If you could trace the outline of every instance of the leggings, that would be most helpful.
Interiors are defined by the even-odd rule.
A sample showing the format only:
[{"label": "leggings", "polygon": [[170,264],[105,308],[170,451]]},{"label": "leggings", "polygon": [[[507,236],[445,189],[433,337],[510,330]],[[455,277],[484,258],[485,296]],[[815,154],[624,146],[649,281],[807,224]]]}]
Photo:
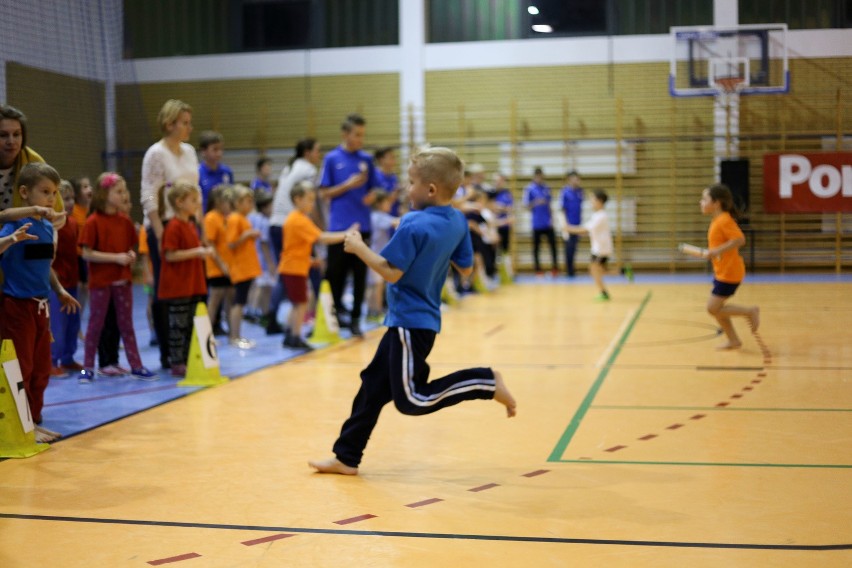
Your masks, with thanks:
[{"label": "leggings", "polygon": [[132,286],[129,282],[102,287],[90,288],[90,315],[85,340],[84,367],[90,370],[94,368],[95,356],[103,329],[108,308],[111,300],[114,306],[119,330],[125,346],[125,350],[128,361],[132,370],[141,369],[142,365],[136,341],[135,332],[133,327]]}]

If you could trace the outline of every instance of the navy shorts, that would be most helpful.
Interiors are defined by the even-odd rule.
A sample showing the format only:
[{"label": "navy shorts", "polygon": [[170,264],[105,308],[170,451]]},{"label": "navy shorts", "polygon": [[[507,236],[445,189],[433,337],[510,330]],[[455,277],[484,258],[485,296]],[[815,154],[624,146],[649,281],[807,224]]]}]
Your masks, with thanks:
[{"label": "navy shorts", "polygon": [[234,284],[235,292],[233,303],[237,305],[245,305],[247,302],[250,289],[253,282],[254,278]]},{"label": "navy shorts", "polygon": [[599,256],[592,254],[591,257],[591,261],[592,263],[596,263],[605,268],[607,267],[608,257],[609,256]]},{"label": "navy shorts", "polygon": [[733,296],[740,283],[728,283],[713,279],[713,287],[712,294],[716,296],[724,297],[728,297]]}]

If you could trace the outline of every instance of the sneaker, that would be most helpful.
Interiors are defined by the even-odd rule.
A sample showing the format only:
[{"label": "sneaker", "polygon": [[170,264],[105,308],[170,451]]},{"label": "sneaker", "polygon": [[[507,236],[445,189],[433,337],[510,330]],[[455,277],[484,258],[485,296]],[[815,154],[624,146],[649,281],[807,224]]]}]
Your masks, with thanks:
[{"label": "sneaker", "polygon": [[171,365],[170,373],[173,377],[177,377],[182,378],[186,376],[186,365],[183,364]]},{"label": "sneaker", "polygon": [[134,378],[144,381],[155,381],[159,379],[158,375],[144,367],[139,367],[141,368],[131,370],[131,373]]},{"label": "sneaker", "polygon": [[634,281],[634,274],[631,265],[627,264],[625,264],[625,266],[621,269],[622,273],[627,279],[630,283]]},{"label": "sneaker", "polygon": [[248,322],[253,324],[257,324],[259,320],[259,316],[255,314],[250,313],[246,313],[243,315],[243,319]]},{"label": "sneaker", "polygon": [[67,371],[79,371],[84,369],[83,365],[80,364],[72,360],[70,363],[61,365],[64,370]]},{"label": "sneaker", "polygon": [[149,340],[149,347],[154,347],[159,346],[159,343],[156,337],[157,336],[152,336]]},{"label": "sneaker", "polygon": [[601,293],[596,296],[595,296],[594,300],[598,302],[603,302],[608,301],[611,299],[608,293],[606,292],[601,292]]},{"label": "sneaker", "polygon": [[93,382],[95,378],[95,374],[93,370],[86,369],[82,369],[78,375],[78,382],[81,384],[89,384]]},{"label": "sneaker", "polygon": [[352,337],[362,338],[363,337],[363,333],[361,329],[360,330],[360,326],[357,322],[353,322],[349,327]]},{"label": "sneaker", "polygon": [[58,377],[65,376],[67,373],[66,369],[62,367],[54,366],[53,366],[50,371],[50,376],[53,377]]},{"label": "sneaker", "polygon": [[102,367],[99,369],[99,373],[104,376],[109,377],[121,377],[126,375],[126,370],[122,369],[115,365],[110,365],[108,366]]},{"label": "sneaker", "polygon": [[558,269],[555,269],[551,270],[551,277],[554,278],[558,278],[560,275],[560,273]]},{"label": "sneaker", "polygon": [[240,337],[241,338],[237,338],[229,340],[229,344],[236,347],[240,349],[247,350],[252,349],[256,346],[256,342],[252,340]]},{"label": "sneaker", "polygon": [[288,334],[285,338],[282,345],[285,347],[296,349],[300,349],[309,351],[313,351],[315,349],[313,347],[304,341],[301,337],[295,336]]},{"label": "sneaker", "polygon": [[266,335],[274,335],[284,333],[284,329],[274,318],[270,318],[266,326]]}]

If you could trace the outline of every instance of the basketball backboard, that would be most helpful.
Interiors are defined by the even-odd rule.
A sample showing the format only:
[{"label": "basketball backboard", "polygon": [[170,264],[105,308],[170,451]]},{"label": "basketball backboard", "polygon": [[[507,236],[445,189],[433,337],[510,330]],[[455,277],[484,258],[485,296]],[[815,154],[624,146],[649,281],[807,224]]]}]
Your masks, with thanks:
[{"label": "basketball backboard", "polygon": [[670,94],[677,97],[700,96],[713,96],[724,93],[754,94],[761,93],[773,94],[789,92],[790,83],[787,50],[787,24],[758,24],[734,26],[684,26],[671,28],[672,52],[669,81]]}]

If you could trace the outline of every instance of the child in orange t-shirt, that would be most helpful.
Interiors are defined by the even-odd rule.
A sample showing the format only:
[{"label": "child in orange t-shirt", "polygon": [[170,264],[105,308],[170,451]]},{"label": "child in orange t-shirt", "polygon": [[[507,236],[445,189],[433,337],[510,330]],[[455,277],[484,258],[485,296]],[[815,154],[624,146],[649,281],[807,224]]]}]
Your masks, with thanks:
[{"label": "child in orange t-shirt", "polygon": [[153,286],[153,269],[150,257],[150,250],[148,245],[146,228],[143,224],[139,229],[138,237],[139,241],[138,256],[142,269],[142,275],[143,289],[147,298],[146,316],[147,316],[149,331],[149,346],[157,346],[158,342],[153,321],[152,306],[155,293]]},{"label": "child in orange t-shirt", "polygon": [[226,313],[233,301],[234,290],[230,277],[230,270],[228,265],[231,257],[231,250],[228,245],[226,229],[226,220],[232,211],[232,203],[234,196],[233,187],[225,185],[218,185],[211,190],[208,196],[208,211],[205,215],[203,223],[205,240],[213,249],[213,253],[205,259],[207,283],[209,293],[208,300],[208,312],[213,323],[214,335],[222,335],[221,322],[219,315],[220,309],[224,303]]},{"label": "child in orange t-shirt", "polygon": [[[312,264],[311,251],[314,243],[332,244],[341,243],[345,239],[346,231],[324,232],[313,222],[309,215],[314,211],[316,196],[312,183],[303,180],[292,188],[290,196],[295,208],[290,213],[283,224],[283,248],[278,270],[292,306],[288,320],[289,329],[283,342],[283,346],[301,349],[312,350],[311,346],[305,342],[301,336],[301,330],[308,304],[308,275]],[[348,230],[358,230],[359,226],[356,222]]]},{"label": "child in orange t-shirt", "polygon": [[[199,209],[201,202],[200,188],[188,182],[180,181],[165,188],[166,198],[176,214],[164,229],[162,240],[163,253],[157,294],[157,298],[166,303],[168,311],[168,349],[171,374],[176,377],[186,376],[186,367],[192,334],[196,302],[204,301],[207,291],[204,269],[204,259],[213,254],[212,247],[202,246],[197,227],[191,218]],[[165,213],[165,203],[160,203],[161,209]]]},{"label": "child in orange t-shirt", "polygon": [[256,247],[256,240],[260,235],[259,231],[253,228],[247,216],[254,208],[254,192],[244,185],[237,185],[233,187],[234,195],[234,211],[228,216],[226,224],[226,239],[230,253],[229,265],[231,281],[234,286],[234,297],[229,313],[229,343],[241,349],[252,349],[256,342],[239,336],[244,307],[247,302],[250,288],[255,278],[263,273]]},{"label": "child in orange t-shirt", "polygon": [[727,300],[733,295],[745,276],[745,265],[738,249],[746,243],[745,238],[734,218],[736,211],[730,189],[722,184],[716,184],[704,189],[700,202],[702,214],[713,216],[708,232],[708,248],[684,247],[683,251],[694,256],[712,259],[714,274],[713,289],[707,303],[707,310],[718,322],[727,338],[727,342],[717,348],[724,350],[739,348],[742,344],[731,322],[731,316],[740,316],[748,318],[752,331],[757,331],[759,324],[759,307],[726,304]]}]

